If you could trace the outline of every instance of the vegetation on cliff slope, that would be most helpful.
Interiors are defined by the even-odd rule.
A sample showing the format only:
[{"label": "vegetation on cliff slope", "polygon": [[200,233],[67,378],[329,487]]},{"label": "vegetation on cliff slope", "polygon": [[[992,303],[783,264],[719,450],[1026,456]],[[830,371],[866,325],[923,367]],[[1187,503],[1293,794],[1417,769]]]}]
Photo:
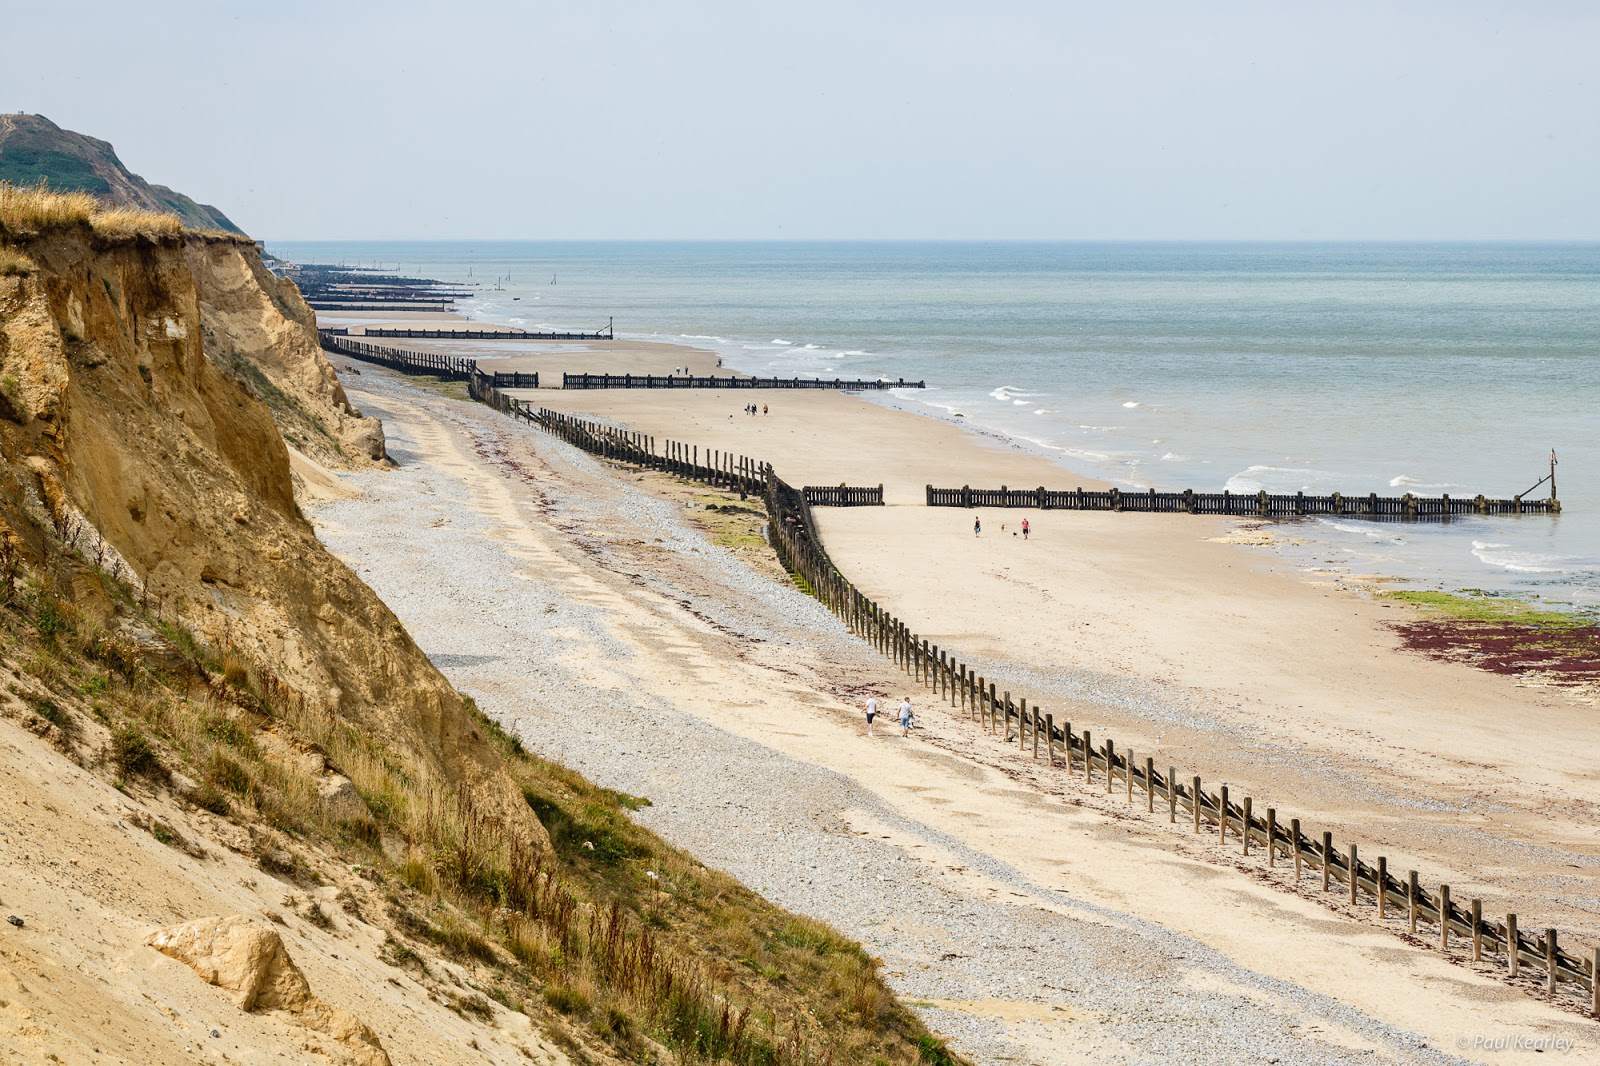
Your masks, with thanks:
[{"label": "vegetation on cliff slope", "polygon": [[[946,1051],[891,994],[862,948],[822,924],[784,911],[638,827],[627,814],[649,801],[597,787],[570,770],[538,758],[463,700],[550,833],[552,852],[536,852],[492,832],[465,795],[429,787],[413,753],[317,704],[232,649],[215,649],[142,601],[139,592],[66,550],[61,537],[38,524],[25,484],[11,479],[0,494],[0,657],[29,728],[124,790],[163,790],[246,829],[257,865],[291,887],[320,883],[331,869],[358,869],[384,910],[366,919],[392,929],[391,964],[426,974],[430,955],[444,955],[472,969],[475,991],[541,1021],[576,1047],[598,1040],[620,1059],[647,1062],[667,1048],[679,1062],[782,1063],[904,1063],[948,1061]],[[361,802],[342,801],[324,785],[347,776]],[[155,822],[147,830],[177,848],[188,845],[178,830]]]},{"label": "vegetation on cliff slope", "polygon": [[[447,685],[372,591],[323,550],[293,502],[284,447],[264,409],[216,365],[202,339],[199,283],[186,240],[138,217],[102,226],[104,212],[63,196],[10,189],[0,201],[0,246],[17,234],[29,266],[0,279],[0,660],[12,672],[3,712],[125,791],[178,798],[196,813],[236,827],[230,837],[287,888],[337,882],[352,914],[392,937],[388,958],[466,1016],[485,1010],[489,996],[564,1035],[579,1062],[590,1052],[635,1062],[824,1063],[946,1062],[949,1053],[891,993],[863,949],[822,925],[787,913],[635,825],[628,813],[645,801],[605,790],[526,751]],[[183,827],[154,820],[145,827],[160,843],[189,848]],[[472,973],[465,989],[437,974],[442,956]]]}]

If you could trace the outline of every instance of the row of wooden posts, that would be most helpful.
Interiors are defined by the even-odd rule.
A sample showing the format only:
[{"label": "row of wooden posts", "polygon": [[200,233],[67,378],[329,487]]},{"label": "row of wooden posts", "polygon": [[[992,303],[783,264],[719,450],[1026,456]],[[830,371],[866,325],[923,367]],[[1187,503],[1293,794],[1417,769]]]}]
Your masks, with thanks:
[{"label": "row of wooden posts", "polygon": [[480,370],[476,360],[464,357],[421,352],[374,344],[352,338],[342,331],[318,330],[322,348],[406,373],[427,375],[449,380],[474,381],[481,378],[492,388],[539,388],[538,372],[485,372]]},{"label": "row of wooden posts", "polygon": [[807,503],[817,506],[884,506],[884,489],[882,484],[874,487],[852,486],[842,483],[837,486],[806,486],[801,490]]},{"label": "row of wooden posts", "polygon": [[1076,730],[959,662],[950,652],[923,639],[844,578],[823,547],[811,512],[810,489],[796,490],[774,474],[770,465],[737,456],[700,463],[697,450],[668,440],[659,452],[654,438],[543,409],[518,406],[518,415],[593,453],[660,469],[720,487],[730,487],[730,470],[751,472],[741,486],[764,497],[769,517],[768,538],[783,564],[855,633],[983,729],[1093,786],[1098,776],[1109,794],[1122,788],[1130,805],[1142,799],[1148,814],[1164,809],[1171,824],[1182,819],[1196,833],[1214,833],[1218,844],[1264,855],[1269,867],[1291,866],[1297,883],[1304,877],[1320,878],[1323,892],[1338,892],[1351,903],[1375,906],[1379,919],[1402,918],[1412,933],[1431,926],[1442,950],[1469,949],[1474,962],[1498,956],[1512,978],[1525,966],[1541,969],[1548,989],[1573,984],[1588,992],[1590,1010],[1600,1016],[1600,946],[1580,955],[1562,945],[1557,928],[1524,932],[1515,913],[1486,917],[1481,899],[1455,900],[1448,885],[1424,886],[1417,871],[1391,872],[1386,857],[1364,861],[1355,842],[1336,845],[1332,832],[1303,829],[1300,818],[1281,819],[1274,807],[1258,810],[1250,797],[1235,798],[1226,785],[1208,791],[1199,776],[1183,777],[1173,765],[1158,769],[1154,755],[1139,757],[1110,738],[1095,740],[1088,729]]},{"label": "row of wooden posts", "polygon": [[427,312],[440,313],[453,311],[453,301],[433,302],[410,301],[400,302],[329,300],[307,299],[307,304],[312,310],[327,312],[350,312],[373,311],[396,312]]},{"label": "row of wooden posts", "polygon": [[886,390],[900,388],[925,388],[925,382],[892,381],[876,379],[839,379],[717,376],[563,373],[563,389],[614,389],[618,388],[663,389],[827,389],[850,391]]},{"label": "row of wooden posts", "polygon": [[1357,843],[1336,846],[1332,832],[1303,829],[1300,818],[1281,819],[1272,806],[1257,814],[1252,797],[1232,798],[1227,785],[1208,792],[1198,774],[1184,779],[1173,765],[1160,772],[1153,755],[1137,756],[1108,737],[1096,743],[1089,729],[1078,729],[1005,690],[916,633],[849,582],[828,555],[819,535],[807,494],[777,477],[771,465],[744,456],[699,448],[527,404],[507,396],[480,374],[470,380],[473,397],[600,457],[655,469],[724,489],[762,497],[768,514],[767,537],[781,563],[853,632],[981,728],[1069,775],[1083,774],[1085,786],[1094,785],[1097,771],[1108,794],[1116,791],[1119,778],[1129,805],[1142,798],[1148,815],[1164,807],[1170,824],[1182,817],[1195,834],[1215,832],[1218,845],[1263,851],[1268,867],[1291,863],[1296,884],[1309,873],[1328,894],[1337,888],[1352,905],[1375,905],[1379,919],[1404,918],[1412,934],[1432,926],[1444,952],[1458,944],[1476,962],[1493,955],[1514,979],[1526,965],[1543,971],[1545,986],[1552,992],[1569,983],[1587,992],[1589,1010],[1600,1017],[1600,945],[1580,955],[1562,945],[1557,928],[1524,933],[1513,911],[1500,918],[1486,917],[1481,899],[1456,902],[1448,885],[1425,887],[1415,869],[1396,877],[1382,855],[1372,864],[1360,858]]},{"label": "row of wooden posts", "polygon": [[927,506],[978,508],[1028,508],[1094,511],[1123,511],[1225,515],[1286,516],[1327,515],[1398,518],[1403,520],[1444,519],[1457,515],[1560,514],[1558,499],[1489,498],[1481,494],[1473,497],[1421,497],[1408,493],[1398,497],[1333,493],[1329,495],[1253,493],[1201,493],[1190,490],[1179,492],[1125,492],[1115,488],[1106,491],[1029,489],[938,488],[926,486]]},{"label": "row of wooden posts", "polygon": [[363,331],[364,336],[390,338],[425,339],[468,339],[550,341],[592,341],[613,339],[612,328],[608,326],[594,331],[555,331],[541,332],[516,329],[494,330],[468,329],[441,329],[378,327],[366,327]]}]

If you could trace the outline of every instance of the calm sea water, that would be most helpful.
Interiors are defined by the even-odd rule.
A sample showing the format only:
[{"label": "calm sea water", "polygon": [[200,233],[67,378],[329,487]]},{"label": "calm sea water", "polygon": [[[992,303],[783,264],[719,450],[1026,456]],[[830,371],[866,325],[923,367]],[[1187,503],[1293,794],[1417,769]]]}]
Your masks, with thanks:
[{"label": "calm sea water", "polygon": [[1079,471],[1130,487],[1513,496],[1545,475],[1553,448],[1565,514],[1425,525],[1313,519],[1295,523],[1297,563],[1395,575],[1432,587],[1486,589],[1593,607],[1600,597],[1600,244],[933,243],[283,242],[268,248],[292,260],[376,264],[478,288],[463,309],[485,319],[533,327],[595,328],[614,314],[619,335],[694,342],[720,351],[730,367],[761,372],[927,379],[930,389],[900,394],[899,402],[1017,439],[1058,458],[1065,487]]}]

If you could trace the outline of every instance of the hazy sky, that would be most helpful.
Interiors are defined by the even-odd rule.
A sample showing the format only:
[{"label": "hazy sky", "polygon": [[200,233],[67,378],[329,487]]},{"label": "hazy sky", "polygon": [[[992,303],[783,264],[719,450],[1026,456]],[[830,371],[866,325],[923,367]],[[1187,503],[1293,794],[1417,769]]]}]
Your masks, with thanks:
[{"label": "hazy sky", "polygon": [[1600,238],[1600,3],[1514,2],[970,2],[504,2],[79,2],[69,6],[0,0],[0,109],[41,113],[66,127],[111,140],[130,169],[218,206],[262,238]]}]

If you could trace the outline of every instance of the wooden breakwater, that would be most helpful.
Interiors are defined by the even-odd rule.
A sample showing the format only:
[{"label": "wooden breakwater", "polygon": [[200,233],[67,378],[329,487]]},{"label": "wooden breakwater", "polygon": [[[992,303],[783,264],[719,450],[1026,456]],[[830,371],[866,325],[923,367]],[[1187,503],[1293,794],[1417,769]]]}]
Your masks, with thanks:
[{"label": "wooden breakwater", "polygon": [[1071,776],[1081,772],[1088,787],[1098,771],[1109,794],[1120,777],[1129,805],[1142,796],[1148,814],[1156,814],[1158,801],[1174,825],[1181,814],[1196,834],[1214,833],[1217,845],[1259,849],[1269,867],[1292,866],[1295,881],[1320,877],[1324,893],[1338,889],[1351,904],[1375,906],[1379,919],[1404,918],[1412,935],[1425,925],[1433,928],[1440,950],[1469,949],[1474,962],[1490,955],[1499,958],[1512,978],[1526,965],[1543,970],[1549,991],[1571,983],[1587,993],[1589,1010],[1600,1017],[1600,945],[1579,953],[1561,946],[1557,928],[1522,932],[1515,911],[1498,918],[1486,917],[1481,899],[1453,900],[1447,883],[1429,889],[1414,869],[1401,877],[1389,870],[1387,859],[1361,860],[1357,843],[1335,844],[1333,832],[1303,828],[1300,818],[1281,818],[1274,807],[1256,811],[1251,797],[1231,798],[1227,786],[1207,791],[1198,775],[1185,777],[1170,765],[1159,771],[1153,754],[1139,758],[1107,736],[1096,745],[1088,729],[1079,730],[1004,690],[916,633],[865,595],[843,576],[822,545],[807,500],[768,471],[769,536],[780,558],[856,634],[983,729]]},{"label": "wooden breakwater", "polygon": [[510,399],[513,415],[542,429],[577,447],[603,458],[677,475],[740,494],[741,498],[762,494],[771,468],[748,457],[720,450],[704,449],[668,440],[661,443],[659,450],[653,436],[602,424]]},{"label": "wooden breakwater", "polygon": [[1115,488],[1106,491],[1027,489],[938,488],[926,486],[926,504],[931,507],[997,508],[1034,508],[1050,510],[1109,511],[1274,517],[1307,516],[1345,516],[1410,520],[1447,519],[1457,515],[1560,514],[1560,502],[1556,499],[1490,498],[1482,495],[1422,497],[1408,493],[1399,497],[1385,497],[1372,493],[1361,495],[1330,494],[1326,495],[1252,493],[1198,493],[1188,489],[1181,492],[1124,492]]},{"label": "wooden breakwater", "polygon": [[1427,932],[1440,951],[1468,953],[1475,963],[1494,958],[1513,979],[1527,967],[1542,973],[1544,988],[1553,993],[1575,986],[1584,995],[1589,1012],[1600,1015],[1600,945],[1580,951],[1564,944],[1557,929],[1520,921],[1516,911],[1490,917],[1480,898],[1457,899],[1447,884],[1425,885],[1418,870],[1391,871],[1385,856],[1364,860],[1356,843],[1336,843],[1333,832],[1315,830],[1271,807],[1258,810],[1249,796],[1233,797],[1227,785],[1208,790],[1198,775],[1184,776],[1171,764],[1160,770],[1152,753],[1139,755],[1106,736],[1096,742],[1089,729],[1076,729],[962,664],[953,653],[928,642],[854,586],[832,561],[822,543],[806,493],[785,483],[767,463],[708,450],[702,463],[700,449],[634,432],[531,406],[487,388],[484,400],[590,453],[763,497],[768,515],[767,536],[781,563],[856,634],[984,731],[1072,777],[1081,773],[1084,788],[1102,783],[1108,794],[1122,793],[1130,807],[1142,799],[1148,817],[1165,813],[1170,825],[1182,820],[1196,834],[1209,834],[1218,846],[1261,855],[1269,868],[1290,872],[1296,885],[1309,877],[1327,895],[1374,908],[1379,919],[1403,921],[1412,937]]},{"label": "wooden breakwater", "polygon": [[806,486],[801,490],[806,502],[814,506],[838,506],[842,507],[863,506],[884,506],[884,490],[881,484],[875,487],[861,487],[842,484],[838,486]]},{"label": "wooden breakwater", "polygon": [[307,299],[307,304],[313,311],[336,312],[364,312],[368,311],[389,312],[422,312],[439,313],[451,311],[453,306],[447,302],[390,302],[368,301],[357,302],[345,300],[336,301]]},{"label": "wooden breakwater", "polygon": [[890,381],[884,380],[712,376],[564,373],[562,388],[567,389],[620,389],[624,388],[655,389],[825,389],[849,391],[865,391],[904,388],[925,388],[925,382]]},{"label": "wooden breakwater", "polygon": [[419,352],[368,343],[332,329],[319,329],[319,342],[325,350],[343,354],[405,373],[438,377],[446,380],[473,381],[482,378],[493,388],[539,388],[538,372],[483,372],[475,360],[463,357]]},{"label": "wooden breakwater", "polygon": [[446,329],[433,328],[421,329],[384,327],[378,328],[368,327],[363,330],[364,336],[386,338],[419,339],[445,339],[551,341],[589,341],[613,339],[613,328],[609,325],[601,329],[587,332],[579,331],[540,332],[520,330]]}]

